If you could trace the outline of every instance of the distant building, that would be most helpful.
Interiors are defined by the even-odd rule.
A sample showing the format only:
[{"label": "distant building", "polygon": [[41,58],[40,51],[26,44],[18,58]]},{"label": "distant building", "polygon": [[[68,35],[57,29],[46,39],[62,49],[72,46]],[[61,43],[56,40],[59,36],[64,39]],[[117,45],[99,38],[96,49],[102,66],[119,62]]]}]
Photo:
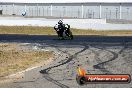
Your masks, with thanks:
[{"label": "distant building", "polygon": [[[55,2],[48,0],[43,0],[43,2],[38,0],[37,2],[29,1],[31,2],[19,2],[19,0],[13,1],[9,0],[11,1],[6,0],[8,1],[3,0],[3,2],[0,2],[0,15],[8,15],[26,16],[49,17],[66,18],[79,18],[96,19],[132,19],[132,1],[126,2],[122,0],[114,0],[109,1],[105,0],[105,2],[102,1],[104,0],[97,0],[99,1],[93,0],[85,0],[88,2],[77,1],[75,0],[71,2],[63,2],[63,0],[60,2],[56,0]],[[24,15],[23,14],[23,13],[27,13]]]}]

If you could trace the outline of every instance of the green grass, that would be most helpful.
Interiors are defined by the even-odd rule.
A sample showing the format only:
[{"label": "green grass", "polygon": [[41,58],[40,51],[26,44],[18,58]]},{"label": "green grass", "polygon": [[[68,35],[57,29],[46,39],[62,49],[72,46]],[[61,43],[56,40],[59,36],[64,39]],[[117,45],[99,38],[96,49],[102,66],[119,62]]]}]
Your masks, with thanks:
[{"label": "green grass", "polygon": [[[48,27],[34,26],[0,26],[0,34],[34,34],[39,35],[37,34],[44,35],[56,35],[56,33],[54,29],[52,28],[54,27]],[[122,35],[120,34],[126,35],[130,35],[132,34],[132,30],[101,30],[99,31],[90,29],[86,30],[82,30],[81,28],[81,30],[73,28],[71,30],[73,33],[73,35]]]}]

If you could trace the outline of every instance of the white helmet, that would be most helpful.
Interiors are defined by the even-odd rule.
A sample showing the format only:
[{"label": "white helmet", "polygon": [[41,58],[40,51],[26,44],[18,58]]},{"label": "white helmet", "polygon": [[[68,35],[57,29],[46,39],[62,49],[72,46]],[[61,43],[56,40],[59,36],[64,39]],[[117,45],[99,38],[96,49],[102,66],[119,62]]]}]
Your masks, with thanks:
[{"label": "white helmet", "polygon": [[63,21],[61,20],[59,20],[58,24],[63,24]]}]

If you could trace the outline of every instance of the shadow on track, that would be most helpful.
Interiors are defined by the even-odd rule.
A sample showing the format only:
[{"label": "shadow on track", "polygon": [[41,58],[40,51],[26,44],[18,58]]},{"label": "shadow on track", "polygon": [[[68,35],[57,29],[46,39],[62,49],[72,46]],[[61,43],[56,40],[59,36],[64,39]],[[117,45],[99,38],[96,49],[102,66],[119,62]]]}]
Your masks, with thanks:
[{"label": "shadow on track", "polygon": [[17,34],[0,34],[0,39],[1,43],[3,41],[12,42],[16,41],[17,42],[45,42],[43,41],[47,42],[60,43],[65,42],[70,43],[72,42],[70,41],[79,43],[86,42],[99,42],[112,43],[127,42],[132,42],[132,36],[107,36],[91,35],[75,35],[73,40],[58,40],[57,36],[55,35],[33,35]]}]

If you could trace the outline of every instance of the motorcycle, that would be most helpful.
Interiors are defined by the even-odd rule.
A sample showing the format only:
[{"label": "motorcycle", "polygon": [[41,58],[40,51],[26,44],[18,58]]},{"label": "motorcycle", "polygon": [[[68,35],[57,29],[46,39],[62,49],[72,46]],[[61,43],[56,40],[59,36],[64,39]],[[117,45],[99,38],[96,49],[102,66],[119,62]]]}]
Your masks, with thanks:
[{"label": "motorcycle", "polygon": [[55,28],[57,35],[58,33],[58,38],[62,40],[63,39],[73,39],[73,35],[70,29],[70,25],[66,24],[63,24],[63,29],[64,29],[63,31],[61,27],[60,29],[57,24],[54,26],[54,30]]}]

